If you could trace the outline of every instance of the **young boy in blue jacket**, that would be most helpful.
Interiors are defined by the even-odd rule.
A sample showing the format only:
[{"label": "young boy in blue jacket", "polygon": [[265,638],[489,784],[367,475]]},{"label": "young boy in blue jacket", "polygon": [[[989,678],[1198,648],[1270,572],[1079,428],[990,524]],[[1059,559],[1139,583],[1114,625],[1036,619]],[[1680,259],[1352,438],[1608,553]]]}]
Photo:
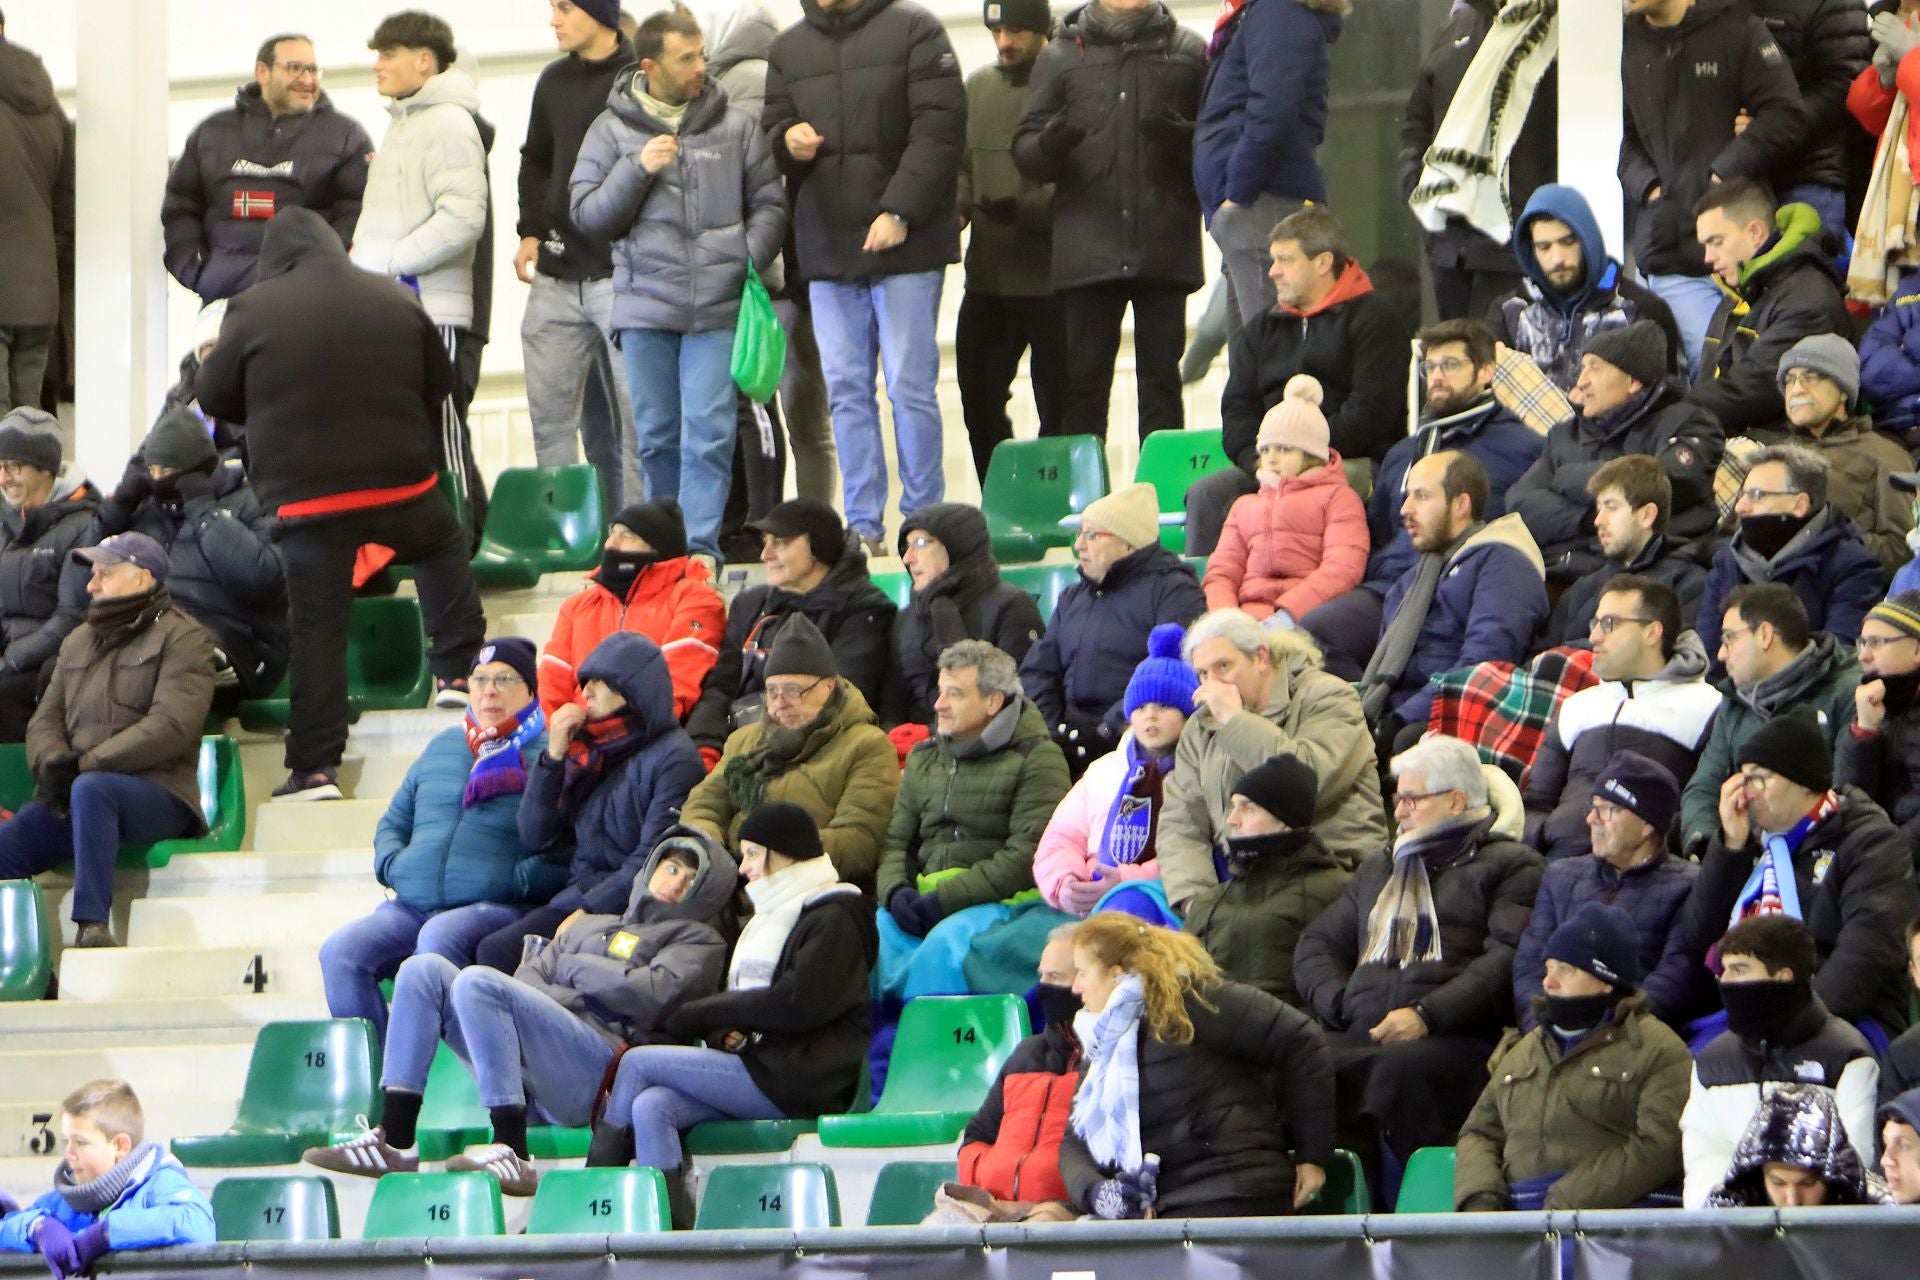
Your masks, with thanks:
[{"label": "young boy in blue jacket", "polygon": [[216,1229],[210,1204],[177,1161],[159,1145],[143,1141],[144,1119],[140,1103],[130,1087],[120,1080],[96,1080],[71,1093],[62,1103],[66,1156],[54,1175],[54,1188],[21,1211],[0,1194],[0,1250],[42,1254],[57,1280],[85,1273],[107,1251],[214,1242]]}]

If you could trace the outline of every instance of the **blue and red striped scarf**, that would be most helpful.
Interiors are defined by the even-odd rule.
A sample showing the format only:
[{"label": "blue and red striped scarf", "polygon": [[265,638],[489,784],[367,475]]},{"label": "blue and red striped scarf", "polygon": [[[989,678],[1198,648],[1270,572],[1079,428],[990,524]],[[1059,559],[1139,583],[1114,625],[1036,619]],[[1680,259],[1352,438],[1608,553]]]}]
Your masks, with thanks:
[{"label": "blue and red striped scarf", "polygon": [[467,745],[476,758],[462,797],[463,810],[497,796],[524,792],[526,774],[522,750],[546,728],[546,718],[536,698],[511,720],[489,727],[479,726],[470,707],[466,714]]}]

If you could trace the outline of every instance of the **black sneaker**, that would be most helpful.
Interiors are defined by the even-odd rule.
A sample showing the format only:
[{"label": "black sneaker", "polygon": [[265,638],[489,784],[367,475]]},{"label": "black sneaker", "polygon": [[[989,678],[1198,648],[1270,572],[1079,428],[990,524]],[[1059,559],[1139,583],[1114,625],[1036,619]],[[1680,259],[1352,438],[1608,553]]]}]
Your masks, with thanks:
[{"label": "black sneaker", "polygon": [[297,771],[290,773],[286,781],[272,793],[272,800],[314,801],[343,799],[344,794],[337,782],[337,770],[329,768],[310,771]]},{"label": "black sneaker", "polygon": [[466,678],[436,680],[434,706],[443,709],[463,709],[469,705],[469,688]]}]

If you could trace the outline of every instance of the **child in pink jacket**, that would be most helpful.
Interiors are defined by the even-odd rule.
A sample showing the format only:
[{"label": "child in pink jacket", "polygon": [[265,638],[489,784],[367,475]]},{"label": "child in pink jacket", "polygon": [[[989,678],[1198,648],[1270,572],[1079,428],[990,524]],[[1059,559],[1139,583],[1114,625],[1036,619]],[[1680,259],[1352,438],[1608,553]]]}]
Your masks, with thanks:
[{"label": "child in pink jacket", "polygon": [[1155,843],[1165,779],[1174,766],[1174,751],[1187,718],[1191,715],[1198,677],[1180,657],[1185,628],[1165,622],[1150,632],[1148,657],[1139,663],[1124,692],[1123,707],[1130,725],[1113,751],[1094,760],[1056,809],[1035,850],[1034,879],[1044,900],[1057,909],[1084,918],[1117,882],[1158,879]]},{"label": "child in pink jacket", "polygon": [[1323,392],[1317,379],[1301,373],[1288,381],[1282,400],[1265,414],[1257,439],[1259,492],[1240,498],[1231,509],[1202,581],[1209,609],[1237,608],[1272,625],[1287,625],[1322,604],[1361,585],[1371,546],[1364,505],[1347,482],[1339,453],[1330,448],[1328,424],[1319,407]]}]

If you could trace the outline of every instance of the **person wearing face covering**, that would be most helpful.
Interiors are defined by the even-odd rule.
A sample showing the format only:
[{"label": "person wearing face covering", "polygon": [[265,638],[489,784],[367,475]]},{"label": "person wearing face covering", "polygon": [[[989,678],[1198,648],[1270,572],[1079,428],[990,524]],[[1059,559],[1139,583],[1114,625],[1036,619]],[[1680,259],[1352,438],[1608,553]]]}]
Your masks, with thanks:
[{"label": "person wearing face covering", "polygon": [[1897,593],[1874,607],[1863,622],[1858,649],[1861,676],[1855,692],[1856,722],[1839,735],[1835,754],[1835,782],[1840,787],[1855,787],[1881,807],[1899,827],[1920,862],[1920,705],[1920,589]]},{"label": "person wearing face covering", "polygon": [[580,591],[565,600],[540,660],[539,696],[549,717],[564,703],[580,701],[578,666],[603,638],[617,631],[637,632],[660,646],[672,676],[674,717],[684,722],[700,696],[702,684],[718,658],[725,627],[725,604],[704,561],[689,555],[686,528],[678,502],[666,499],[631,504],[613,515],[598,568]]},{"label": "person wearing face covering", "polygon": [[1828,1009],[1810,981],[1818,960],[1813,934],[1796,919],[1775,915],[1749,918],[1728,930],[1718,943],[1721,997],[1727,1013],[1727,1029],[1702,1048],[1695,1060],[1688,1101],[1680,1119],[1685,1176],[1684,1206],[1700,1208],[1727,1176],[1744,1133],[1761,1102],[1766,1083],[1795,1082],[1827,1091],[1836,1103],[1850,1141],[1859,1152],[1873,1151],[1879,1066],[1864,1036]]},{"label": "person wearing face covering", "polygon": [[1546,946],[1544,992],[1535,998],[1538,1026],[1497,1050],[1489,1082],[1456,1142],[1455,1202],[1459,1211],[1624,1208],[1678,1181],[1682,1168],[1678,1121],[1689,1090],[1692,1063],[1685,1044],[1659,1018],[1639,989],[1643,975],[1640,938],[1631,916],[1618,907],[1595,901],[1584,904],[1553,932]]}]

